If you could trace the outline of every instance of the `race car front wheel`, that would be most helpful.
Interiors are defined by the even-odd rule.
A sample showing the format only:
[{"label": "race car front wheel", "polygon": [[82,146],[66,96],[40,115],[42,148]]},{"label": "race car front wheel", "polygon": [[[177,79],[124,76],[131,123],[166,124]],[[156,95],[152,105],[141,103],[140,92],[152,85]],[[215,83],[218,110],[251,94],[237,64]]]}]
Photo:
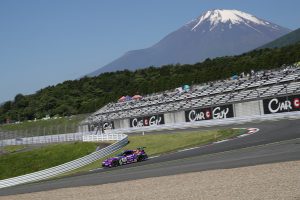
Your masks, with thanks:
[{"label": "race car front wheel", "polygon": [[144,156],[143,155],[139,155],[137,158],[137,162],[140,162],[144,160]]},{"label": "race car front wheel", "polygon": [[120,163],[116,160],[112,162],[112,167],[117,167],[119,164]]}]

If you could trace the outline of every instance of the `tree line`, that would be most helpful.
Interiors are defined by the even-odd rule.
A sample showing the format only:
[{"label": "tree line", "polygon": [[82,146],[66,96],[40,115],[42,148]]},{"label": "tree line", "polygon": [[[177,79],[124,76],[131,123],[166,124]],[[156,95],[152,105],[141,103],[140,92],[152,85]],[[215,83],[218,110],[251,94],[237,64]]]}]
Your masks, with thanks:
[{"label": "tree line", "polygon": [[8,119],[12,121],[18,121],[38,119],[45,117],[46,115],[55,116],[67,116],[76,114],[89,113],[93,112],[110,102],[119,100],[117,99],[124,95],[133,95],[137,94],[144,95],[176,88],[185,84],[198,84],[221,79],[225,79],[243,72],[248,73],[252,70],[262,70],[278,68],[284,64],[291,64],[300,61],[300,43],[280,48],[270,49],[262,49],[256,50],[236,56],[219,57],[214,59],[206,59],[205,61],[191,65],[187,64],[166,65],[158,68],[150,67],[133,71],[126,70],[113,72],[103,73],[96,77],[86,77],[76,80],[69,80],[54,86],[49,86],[38,91],[34,94],[28,95],[17,94],[13,101],[8,101],[0,106],[0,123],[4,123]]}]

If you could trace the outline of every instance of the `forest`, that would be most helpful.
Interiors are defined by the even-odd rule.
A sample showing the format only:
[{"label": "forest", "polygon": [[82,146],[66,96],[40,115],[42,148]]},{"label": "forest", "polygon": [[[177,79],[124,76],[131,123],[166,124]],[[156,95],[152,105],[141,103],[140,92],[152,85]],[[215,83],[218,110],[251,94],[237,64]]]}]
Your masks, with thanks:
[{"label": "forest", "polygon": [[252,70],[266,70],[278,68],[285,64],[288,65],[300,61],[300,43],[284,47],[271,49],[262,49],[256,50],[236,56],[229,56],[210,59],[209,58],[202,62],[191,65],[187,64],[182,64],[168,65],[157,68],[152,66],[134,71],[127,70],[114,72],[104,73],[96,77],[85,77],[75,80],[69,80],[59,84],[41,89],[35,93],[30,95],[17,94],[13,100],[3,103],[0,107],[0,123],[38,119],[45,117],[47,115],[52,116],[67,116],[85,113],[91,113],[97,110],[109,102],[116,102],[122,96],[139,94],[144,95],[148,94],[176,88],[185,84],[198,84],[221,79],[227,79],[234,75],[238,75],[243,72],[248,73]]}]

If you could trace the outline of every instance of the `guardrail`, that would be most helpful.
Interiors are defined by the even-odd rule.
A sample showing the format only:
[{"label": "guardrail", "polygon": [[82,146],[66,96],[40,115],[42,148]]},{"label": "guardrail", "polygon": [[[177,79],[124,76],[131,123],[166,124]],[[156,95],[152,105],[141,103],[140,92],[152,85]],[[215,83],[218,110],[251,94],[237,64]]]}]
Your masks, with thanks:
[{"label": "guardrail", "polygon": [[82,141],[86,142],[95,141],[111,141],[118,140],[122,139],[122,134],[90,134],[88,135],[83,135]]},{"label": "guardrail", "polygon": [[[67,172],[81,167],[91,163],[112,153],[118,150],[124,146],[128,143],[128,136],[124,134],[113,134],[115,135],[111,137],[112,138],[108,137],[111,141],[111,138],[119,139],[120,140],[111,145],[90,154],[81,158],[74,160],[64,164],[47,169],[32,173],[12,178],[6,179],[0,181],[0,188],[3,188],[17,185],[26,183],[33,182],[50,178]],[[103,136],[102,139],[105,139],[106,136]],[[91,139],[93,138],[88,138]]]}]

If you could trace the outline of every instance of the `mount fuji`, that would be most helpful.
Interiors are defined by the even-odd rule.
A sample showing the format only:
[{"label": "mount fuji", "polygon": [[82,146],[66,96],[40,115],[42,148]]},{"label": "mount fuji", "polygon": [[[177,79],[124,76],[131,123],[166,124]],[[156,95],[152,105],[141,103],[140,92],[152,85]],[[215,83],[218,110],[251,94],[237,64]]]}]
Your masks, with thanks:
[{"label": "mount fuji", "polygon": [[169,34],[157,43],[148,48],[137,50],[129,51],[119,58],[91,73],[87,76],[95,76],[104,72],[108,72],[126,69],[133,70],[153,66],[157,67],[169,64],[193,64],[202,61],[207,58],[213,58],[223,56],[237,55],[252,50],[276,39],[290,32],[291,30],[262,19],[256,17],[250,14],[236,10],[225,10],[217,9],[205,12],[197,18],[189,22],[177,30]]}]

